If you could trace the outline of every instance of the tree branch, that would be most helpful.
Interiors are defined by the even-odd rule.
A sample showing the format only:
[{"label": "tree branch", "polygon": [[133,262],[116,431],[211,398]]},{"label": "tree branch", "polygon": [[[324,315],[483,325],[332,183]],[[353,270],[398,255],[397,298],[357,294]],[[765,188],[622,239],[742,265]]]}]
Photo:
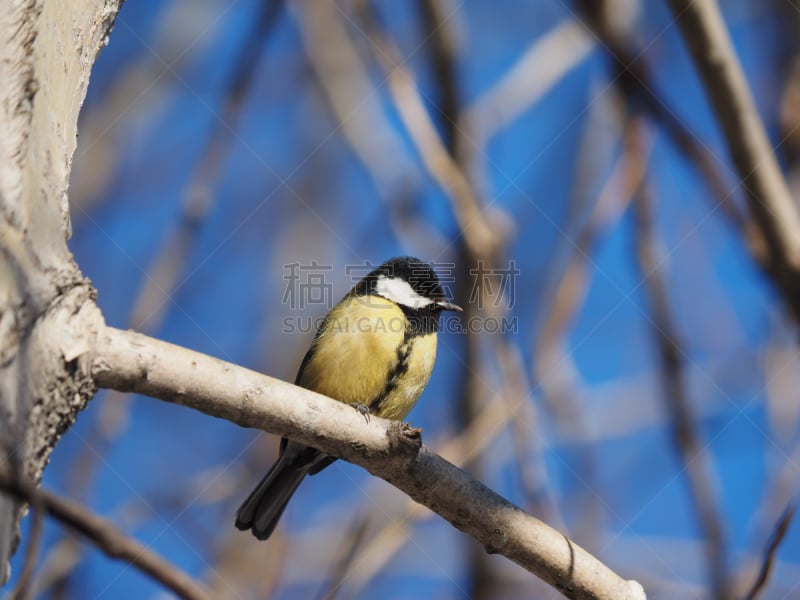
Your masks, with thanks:
[{"label": "tree branch", "polygon": [[766,245],[765,268],[783,294],[784,300],[793,312],[796,319],[800,320],[800,217],[774,155],[773,150],[759,116],[718,7],[714,0],[669,0],[670,6],[691,54],[709,99],[725,136],[730,153],[742,184],[746,190],[749,209]]},{"label": "tree branch", "polygon": [[418,90],[412,75],[404,65],[399,52],[385,36],[379,34],[378,20],[374,7],[364,3],[361,13],[365,28],[364,34],[373,49],[375,59],[385,73],[389,90],[401,120],[426,170],[448,197],[451,203],[455,219],[463,236],[463,242],[472,256],[485,256],[495,258],[502,243],[502,234],[487,218],[466,174],[444,144]]},{"label": "tree branch", "polygon": [[38,496],[30,499],[29,511],[32,512],[33,521],[30,530],[27,549],[24,560],[23,568],[15,587],[10,596],[13,600],[27,600],[32,597],[31,582],[35,566],[37,561],[42,539],[42,534],[43,510],[40,504]]},{"label": "tree branch", "polygon": [[685,356],[669,309],[667,284],[657,257],[658,244],[653,218],[653,208],[648,185],[644,183],[639,189],[634,205],[635,213],[637,256],[646,296],[650,305],[650,321],[659,353],[664,402],[674,424],[673,441],[676,452],[684,467],[690,495],[699,525],[707,540],[706,549],[709,576],[714,598],[725,599],[730,597],[727,584],[726,549],[726,536],[720,503],[714,488],[715,479],[712,458],[697,429],[685,380]]},{"label": "tree branch", "polygon": [[124,560],[171,590],[180,597],[193,600],[207,600],[211,597],[198,583],[146,547],[117,529],[109,522],[93,514],[78,504],[37,488],[33,483],[0,471],[0,489],[20,501],[32,503],[37,509],[46,512],[66,525],[89,539],[109,557]]},{"label": "tree branch", "polygon": [[500,553],[555,587],[571,599],[644,599],[644,590],[638,582],[624,580],[597,559],[559,533],[494,493],[459,469],[421,445],[419,431],[398,422],[374,418],[368,424],[350,407],[315,393],[229,363],[139,334],[107,327],[98,334],[92,362],[95,380],[98,386],[140,393],[187,406],[246,427],[253,427],[292,438],[359,465],[387,481],[482,543],[489,552]]},{"label": "tree branch", "polygon": [[766,588],[772,569],[777,551],[784,538],[788,530],[797,508],[795,503],[791,502],[786,508],[776,524],[767,546],[758,575],[751,588],[745,597],[745,600],[755,600]]}]

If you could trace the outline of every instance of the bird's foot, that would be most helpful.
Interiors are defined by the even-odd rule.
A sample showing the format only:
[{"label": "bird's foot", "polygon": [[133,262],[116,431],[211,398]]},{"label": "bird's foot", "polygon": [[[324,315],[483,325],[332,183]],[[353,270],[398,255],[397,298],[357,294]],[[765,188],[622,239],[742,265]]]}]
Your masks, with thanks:
[{"label": "bird's foot", "polygon": [[359,403],[351,403],[350,406],[352,407],[360,414],[364,417],[367,424],[370,422],[370,409],[367,405]]}]

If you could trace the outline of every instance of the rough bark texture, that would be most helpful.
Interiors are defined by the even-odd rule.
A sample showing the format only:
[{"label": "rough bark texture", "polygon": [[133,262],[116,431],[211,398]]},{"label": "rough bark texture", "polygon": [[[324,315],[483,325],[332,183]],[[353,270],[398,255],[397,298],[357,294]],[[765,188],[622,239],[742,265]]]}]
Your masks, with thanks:
[{"label": "rough bark texture", "polygon": [[[76,266],[66,244],[70,231],[67,191],[71,163],[76,144],[78,113],[86,93],[91,67],[110,30],[122,0],[72,0],[68,2],[44,2],[40,0],[10,0],[0,4],[0,180],[0,442],[0,464],[38,481],[54,444],[94,392],[86,358],[91,332],[103,323],[94,301],[94,290]],[[0,584],[8,578],[7,560],[17,543],[18,509],[10,500],[0,497]]]}]

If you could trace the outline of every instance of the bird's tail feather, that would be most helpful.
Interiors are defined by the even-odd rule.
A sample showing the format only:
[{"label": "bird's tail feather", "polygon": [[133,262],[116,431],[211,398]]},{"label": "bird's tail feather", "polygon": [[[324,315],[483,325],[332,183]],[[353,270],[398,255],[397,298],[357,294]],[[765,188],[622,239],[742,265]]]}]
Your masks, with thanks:
[{"label": "bird's tail feather", "polygon": [[273,532],[292,495],[308,473],[308,465],[297,466],[291,459],[290,453],[283,453],[275,464],[242,504],[237,512],[235,526],[241,530],[251,529],[254,536],[261,540],[267,539]]}]

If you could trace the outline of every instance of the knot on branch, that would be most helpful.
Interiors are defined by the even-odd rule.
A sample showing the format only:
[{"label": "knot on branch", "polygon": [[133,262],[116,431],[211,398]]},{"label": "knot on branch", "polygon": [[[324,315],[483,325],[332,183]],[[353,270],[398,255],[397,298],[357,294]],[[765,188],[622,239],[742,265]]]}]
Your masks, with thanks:
[{"label": "knot on branch", "polygon": [[390,424],[387,429],[387,435],[390,454],[404,460],[413,460],[417,455],[422,445],[422,429],[412,426],[408,423],[402,423],[398,421]]}]

